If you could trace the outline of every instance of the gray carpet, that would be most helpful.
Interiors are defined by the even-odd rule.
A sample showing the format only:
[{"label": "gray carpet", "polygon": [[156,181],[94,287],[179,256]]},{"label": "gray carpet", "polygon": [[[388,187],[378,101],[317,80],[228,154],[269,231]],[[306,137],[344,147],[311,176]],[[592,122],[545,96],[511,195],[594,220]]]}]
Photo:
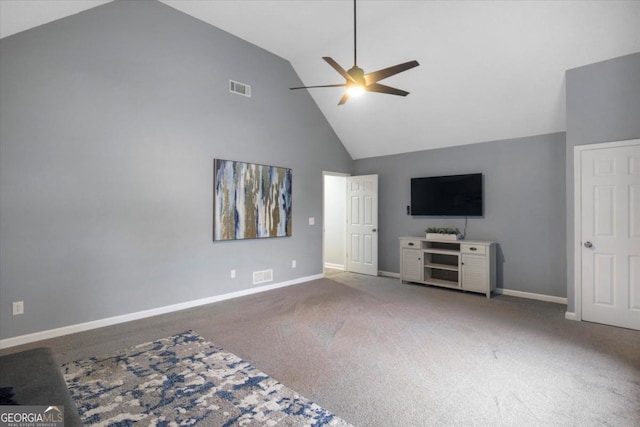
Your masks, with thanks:
[{"label": "gray carpet", "polygon": [[[242,358],[280,382],[356,426],[486,425],[499,426],[640,426],[640,331],[565,320],[562,305],[502,296],[488,300],[482,295],[400,283],[398,279],[376,278],[347,273],[332,273],[325,279],[192,309],[38,343],[53,348],[60,363],[116,350],[190,329]],[[27,346],[5,350],[16,351]]]}]

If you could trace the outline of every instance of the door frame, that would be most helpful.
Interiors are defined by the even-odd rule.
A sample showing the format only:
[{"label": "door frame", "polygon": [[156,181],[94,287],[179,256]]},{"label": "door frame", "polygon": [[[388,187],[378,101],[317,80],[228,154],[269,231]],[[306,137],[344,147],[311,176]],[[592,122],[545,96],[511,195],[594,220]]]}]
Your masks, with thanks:
[{"label": "door frame", "polygon": [[574,243],[574,310],[575,320],[582,321],[582,258],[581,254],[582,250],[582,244],[581,240],[582,230],[582,214],[581,207],[582,183],[581,179],[582,165],[582,153],[589,150],[594,150],[616,148],[636,145],[640,145],[640,139],[634,139],[630,140],[625,140],[583,145],[574,146]]}]

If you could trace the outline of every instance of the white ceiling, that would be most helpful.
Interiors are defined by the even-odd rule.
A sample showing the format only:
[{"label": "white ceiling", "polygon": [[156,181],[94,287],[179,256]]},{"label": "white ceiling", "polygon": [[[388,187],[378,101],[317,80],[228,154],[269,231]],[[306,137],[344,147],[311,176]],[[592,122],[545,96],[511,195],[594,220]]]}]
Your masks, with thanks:
[{"label": "white ceiling", "polygon": [[[406,97],[369,93],[338,107],[342,88],[312,89],[310,93],[354,159],[556,132],[565,130],[565,70],[640,51],[640,1],[523,1],[412,1],[358,0],[358,65],[368,72],[411,60],[418,60],[422,65],[380,82],[412,92]],[[341,83],[345,81],[320,57],[331,56],[347,70],[353,65],[353,8],[351,0],[160,0],[168,5],[238,36],[288,60],[306,85]],[[88,0],[0,0],[0,38],[108,2]]]}]

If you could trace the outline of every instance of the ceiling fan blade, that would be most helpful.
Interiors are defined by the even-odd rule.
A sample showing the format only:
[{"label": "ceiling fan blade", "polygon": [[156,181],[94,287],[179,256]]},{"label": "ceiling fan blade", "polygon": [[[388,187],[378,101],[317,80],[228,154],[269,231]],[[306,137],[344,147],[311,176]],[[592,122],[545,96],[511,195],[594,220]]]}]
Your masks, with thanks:
[{"label": "ceiling fan blade", "polygon": [[340,100],[338,104],[338,105],[342,105],[346,103],[349,98],[349,94],[347,93],[346,92]]},{"label": "ceiling fan blade", "polygon": [[341,87],[345,87],[346,85],[344,82],[343,84],[339,84],[321,85],[310,86],[296,87],[290,88],[290,90],[302,89],[319,88]]},{"label": "ceiling fan blade", "polygon": [[329,57],[323,57],[324,60],[336,70],[339,74],[345,78],[348,82],[357,83],[347,72],[346,70],[339,65],[336,61]]},{"label": "ceiling fan blade", "polygon": [[366,90],[370,92],[375,92],[395,95],[404,96],[408,96],[409,92],[388,86],[377,83],[374,83],[366,86]]},{"label": "ceiling fan blade", "polygon": [[371,84],[391,76],[415,67],[420,64],[414,60],[376,71],[369,73],[364,76],[367,85]]}]

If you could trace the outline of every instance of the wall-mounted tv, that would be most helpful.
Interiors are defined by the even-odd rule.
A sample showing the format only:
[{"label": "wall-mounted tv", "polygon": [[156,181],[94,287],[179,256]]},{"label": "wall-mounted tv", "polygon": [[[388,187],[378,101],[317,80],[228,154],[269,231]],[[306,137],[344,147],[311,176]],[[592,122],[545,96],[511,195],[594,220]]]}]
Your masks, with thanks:
[{"label": "wall-mounted tv", "polygon": [[471,174],[415,178],[411,178],[411,215],[416,216],[483,216],[483,175],[479,173]]}]

